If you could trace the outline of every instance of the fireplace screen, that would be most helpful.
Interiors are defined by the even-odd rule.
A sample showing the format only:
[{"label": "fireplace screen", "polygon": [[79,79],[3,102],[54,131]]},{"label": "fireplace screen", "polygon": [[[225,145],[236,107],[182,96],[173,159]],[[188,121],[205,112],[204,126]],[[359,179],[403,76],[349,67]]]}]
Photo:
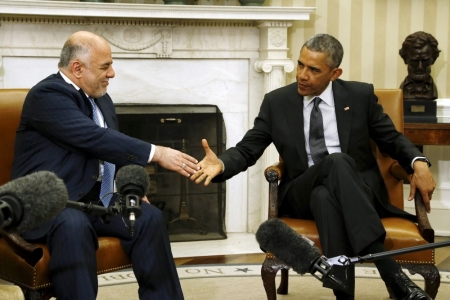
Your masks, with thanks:
[{"label": "fireplace screen", "polygon": [[[116,108],[120,131],[128,135],[154,144],[168,147],[182,151],[194,157],[200,161],[206,155],[200,142],[203,138],[207,139],[210,147],[217,155],[225,149],[226,137],[222,114],[216,105],[158,105],[136,104],[116,104]],[[202,183],[198,185],[192,182],[186,177],[172,171],[168,171],[154,162],[145,166],[151,182],[147,196],[150,202],[161,210],[168,225],[170,241],[179,241],[212,240],[226,238],[224,218],[225,210],[225,183],[213,183],[206,187]]]}]

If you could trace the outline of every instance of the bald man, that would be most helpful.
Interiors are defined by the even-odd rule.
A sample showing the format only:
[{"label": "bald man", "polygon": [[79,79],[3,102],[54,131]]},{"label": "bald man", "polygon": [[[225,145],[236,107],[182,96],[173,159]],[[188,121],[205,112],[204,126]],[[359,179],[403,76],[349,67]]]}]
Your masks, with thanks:
[{"label": "bald man", "polygon": [[[117,195],[113,195],[111,199],[114,173],[123,166],[132,164],[144,166],[150,162],[156,162],[161,166],[187,177],[197,172],[196,159],[174,149],[154,145],[119,133],[114,105],[107,92],[109,82],[115,75],[110,45],[103,38],[90,32],[80,31],[71,35],[63,46],[58,66],[60,71],[37,83],[29,92],[24,103],[21,121],[17,131],[14,162],[11,177],[13,179],[41,170],[51,171],[64,180],[68,190],[70,200],[101,205],[114,205]],[[48,246],[51,257],[49,265],[50,275],[58,300],[71,299],[96,299],[98,288],[96,269],[96,250],[98,246],[97,236],[114,236],[120,238],[123,247],[133,263],[133,268],[139,287],[139,299],[183,299],[182,293],[169,242],[166,223],[160,210],[145,201],[142,205],[142,215],[136,220],[134,237],[130,235],[128,221],[117,215],[106,225],[99,217],[68,208],[55,218],[39,227],[22,235],[25,239],[31,241],[44,241]],[[101,200],[108,199],[109,204],[104,204]]]}]

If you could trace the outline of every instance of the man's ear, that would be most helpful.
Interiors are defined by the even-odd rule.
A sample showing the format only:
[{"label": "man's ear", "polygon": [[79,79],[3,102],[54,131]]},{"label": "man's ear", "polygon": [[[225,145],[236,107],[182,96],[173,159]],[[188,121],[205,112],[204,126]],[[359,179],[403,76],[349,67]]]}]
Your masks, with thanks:
[{"label": "man's ear", "polygon": [[83,69],[83,64],[81,62],[77,61],[73,61],[71,65],[71,70],[74,76],[78,79],[82,77]]},{"label": "man's ear", "polygon": [[342,75],[343,71],[341,68],[336,68],[332,70],[333,75],[332,76],[331,81],[333,81],[338,78]]}]

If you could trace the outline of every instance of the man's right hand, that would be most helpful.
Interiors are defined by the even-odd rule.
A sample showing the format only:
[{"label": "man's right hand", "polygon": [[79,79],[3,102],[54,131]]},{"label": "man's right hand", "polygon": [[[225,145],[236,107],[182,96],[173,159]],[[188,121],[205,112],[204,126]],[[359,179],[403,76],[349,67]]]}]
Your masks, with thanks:
[{"label": "man's right hand", "polygon": [[174,171],[184,176],[189,177],[193,174],[195,174],[199,168],[197,165],[198,161],[194,158],[187,154],[171,148],[160,146],[156,146],[155,152],[152,161],[157,163],[164,168],[170,170]]},{"label": "man's right hand", "polygon": [[219,174],[223,172],[223,167],[222,162],[218,159],[216,155],[209,147],[207,140],[203,138],[202,145],[205,151],[205,156],[203,160],[198,163],[198,165],[200,168],[197,172],[190,177],[190,180],[195,182],[197,184],[201,183],[204,179],[204,186],[208,186],[212,179]]}]

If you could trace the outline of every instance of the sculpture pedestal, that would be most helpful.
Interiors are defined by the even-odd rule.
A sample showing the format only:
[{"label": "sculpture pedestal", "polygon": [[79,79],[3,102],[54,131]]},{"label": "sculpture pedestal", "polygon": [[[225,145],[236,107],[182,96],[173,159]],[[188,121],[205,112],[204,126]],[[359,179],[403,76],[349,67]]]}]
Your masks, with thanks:
[{"label": "sculpture pedestal", "polygon": [[404,99],[404,123],[437,123],[437,105],[435,101],[431,100],[424,100]]}]

